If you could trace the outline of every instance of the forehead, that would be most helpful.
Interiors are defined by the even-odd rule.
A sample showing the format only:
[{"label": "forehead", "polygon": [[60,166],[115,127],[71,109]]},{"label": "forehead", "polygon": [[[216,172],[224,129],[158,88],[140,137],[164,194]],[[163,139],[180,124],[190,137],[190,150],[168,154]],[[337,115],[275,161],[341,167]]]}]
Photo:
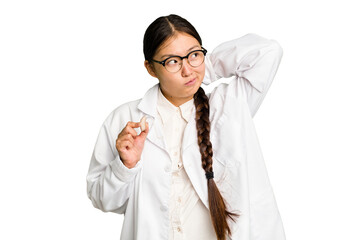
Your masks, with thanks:
[{"label": "forehead", "polygon": [[168,39],[161,45],[160,46],[155,55],[155,56],[160,57],[164,56],[165,55],[179,55],[181,56],[187,54],[190,48],[197,46],[201,47],[198,41],[192,36],[186,33],[178,32],[176,34]]}]

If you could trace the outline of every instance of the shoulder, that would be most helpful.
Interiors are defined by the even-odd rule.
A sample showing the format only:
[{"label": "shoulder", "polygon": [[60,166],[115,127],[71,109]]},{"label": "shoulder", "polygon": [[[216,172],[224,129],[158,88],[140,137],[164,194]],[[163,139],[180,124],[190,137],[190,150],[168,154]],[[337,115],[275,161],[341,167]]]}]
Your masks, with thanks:
[{"label": "shoulder", "polygon": [[158,84],[156,84],[148,90],[142,98],[124,103],[115,108],[106,118],[105,123],[109,126],[114,125],[124,127],[126,123],[130,121],[134,122],[139,121],[142,116],[148,111],[151,112],[156,104],[157,98],[158,88]]},{"label": "shoulder", "polygon": [[139,111],[138,108],[139,102],[140,104],[141,99],[137,99],[137,100],[130,101],[122,104],[117,107],[112,111],[108,115],[103,123],[109,126],[117,125],[120,126],[124,125],[129,121],[131,121],[135,113]]},{"label": "shoulder", "polygon": [[117,107],[112,111],[110,115],[114,115],[123,114],[133,111],[138,108],[137,107],[141,100],[142,99],[138,99],[136,100],[130,101],[122,104]]},{"label": "shoulder", "polygon": [[217,108],[223,108],[225,103],[226,103],[225,99],[229,96],[228,92],[229,88],[229,84],[224,82],[219,84],[209,93],[206,95],[208,96],[210,105]]}]

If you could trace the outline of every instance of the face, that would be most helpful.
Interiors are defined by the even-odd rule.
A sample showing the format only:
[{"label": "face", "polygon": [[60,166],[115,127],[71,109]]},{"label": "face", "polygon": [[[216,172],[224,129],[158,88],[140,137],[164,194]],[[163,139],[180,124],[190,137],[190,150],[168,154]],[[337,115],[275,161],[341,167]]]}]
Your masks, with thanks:
[{"label": "face", "polygon": [[[177,73],[168,72],[163,65],[153,62],[145,61],[145,65],[150,75],[159,79],[160,87],[163,94],[170,102],[176,106],[179,106],[193,98],[194,95],[197,91],[201,84],[205,74],[205,63],[203,63],[197,67],[192,67],[185,58],[181,68]],[[201,47],[198,41],[190,35],[178,31],[174,36],[166,40],[159,48],[153,58],[154,60],[161,61],[172,55],[185,56],[190,52],[194,50],[200,50]]]}]

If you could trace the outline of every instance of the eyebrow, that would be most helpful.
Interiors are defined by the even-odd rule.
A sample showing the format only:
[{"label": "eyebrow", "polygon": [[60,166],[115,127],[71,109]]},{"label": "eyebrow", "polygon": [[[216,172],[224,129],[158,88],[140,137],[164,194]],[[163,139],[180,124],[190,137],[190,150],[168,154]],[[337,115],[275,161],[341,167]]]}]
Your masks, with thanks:
[{"label": "eyebrow", "polygon": [[[166,54],[166,55],[161,56],[161,59],[168,58],[168,57],[179,56],[177,55]],[[192,47],[187,50],[187,52],[189,52],[195,48],[200,46],[198,45],[196,45]]]}]

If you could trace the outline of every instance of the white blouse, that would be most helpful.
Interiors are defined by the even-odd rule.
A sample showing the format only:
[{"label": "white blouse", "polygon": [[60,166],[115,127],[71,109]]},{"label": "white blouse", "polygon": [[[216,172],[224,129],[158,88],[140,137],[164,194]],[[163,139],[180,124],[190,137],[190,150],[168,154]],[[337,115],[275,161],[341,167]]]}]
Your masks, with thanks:
[{"label": "white blouse", "polygon": [[194,105],[194,100],[192,99],[178,107],[175,106],[166,99],[159,88],[158,100],[157,104],[158,116],[161,120],[165,141],[166,148],[171,160],[171,189],[169,205],[169,217],[170,221],[169,230],[169,240],[196,240],[200,239],[215,240],[217,239],[211,220],[210,212],[200,200],[184,168],[181,153],[181,149],[184,131],[187,124],[190,119]]}]

